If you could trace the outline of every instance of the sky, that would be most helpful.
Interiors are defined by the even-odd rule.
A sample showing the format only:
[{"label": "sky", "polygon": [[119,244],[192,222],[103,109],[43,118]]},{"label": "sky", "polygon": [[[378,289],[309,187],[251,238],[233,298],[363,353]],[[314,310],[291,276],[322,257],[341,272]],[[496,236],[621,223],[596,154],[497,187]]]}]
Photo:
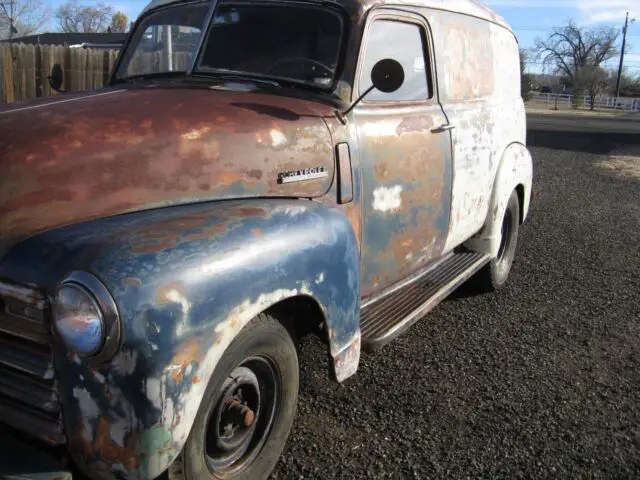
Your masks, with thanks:
[{"label": "sky", "polygon": [[[573,19],[580,25],[587,27],[598,27],[602,26],[613,27],[622,30],[626,12],[638,20],[629,26],[625,59],[625,65],[630,73],[640,74],[640,0],[484,0],[484,3],[503,16],[514,29],[523,48],[532,48],[537,37],[546,37],[554,27],[565,24],[569,19]],[[148,2],[148,0],[103,0],[118,10],[125,12],[132,21],[137,16]],[[529,71],[533,73],[543,73],[543,67],[533,59],[528,64]],[[608,61],[605,68],[617,69],[619,58]],[[53,9],[64,0],[47,0]],[[81,0],[81,3],[92,4],[92,0]]]}]

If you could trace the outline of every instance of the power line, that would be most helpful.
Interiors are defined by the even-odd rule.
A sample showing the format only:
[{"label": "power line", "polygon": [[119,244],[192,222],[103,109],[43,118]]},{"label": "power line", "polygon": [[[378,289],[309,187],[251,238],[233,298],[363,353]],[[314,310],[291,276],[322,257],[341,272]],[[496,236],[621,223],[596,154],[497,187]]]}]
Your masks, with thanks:
[{"label": "power line", "polygon": [[[525,26],[516,26],[512,25],[512,30],[525,31],[539,32],[546,31],[551,31],[557,29],[561,29],[566,26],[549,26],[545,27]],[[627,36],[640,36],[640,33],[627,33]]]}]

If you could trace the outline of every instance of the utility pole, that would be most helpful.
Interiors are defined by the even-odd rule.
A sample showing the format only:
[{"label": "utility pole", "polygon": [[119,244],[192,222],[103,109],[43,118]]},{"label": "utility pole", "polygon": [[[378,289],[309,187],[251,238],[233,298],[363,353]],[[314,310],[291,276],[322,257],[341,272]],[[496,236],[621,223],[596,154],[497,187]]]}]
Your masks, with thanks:
[{"label": "utility pole", "polygon": [[[621,51],[620,58],[618,73],[616,87],[616,99],[620,97],[621,83],[621,78],[625,51],[626,41],[627,32],[629,23],[629,12],[627,12],[626,17],[625,24],[623,30],[623,38]],[[631,19],[632,24],[636,19]]]}]

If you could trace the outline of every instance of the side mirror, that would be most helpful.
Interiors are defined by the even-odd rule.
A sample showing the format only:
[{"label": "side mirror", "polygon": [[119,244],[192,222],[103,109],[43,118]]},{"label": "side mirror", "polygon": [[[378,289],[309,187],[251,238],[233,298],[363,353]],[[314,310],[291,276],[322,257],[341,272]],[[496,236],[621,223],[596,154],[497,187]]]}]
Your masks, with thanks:
[{"label": "side mirror", "polygon": [[64,73],[62,68],[60,64],[55,64],[52,69],[51,76],[47,77],[49,81],[50,87],[54,90],[58,92],[62,92],[61,88],[64,81]]},{"label": "side mirror", "polygon": [[368,94],[375,88],[384,93],[391,93],[396,91],[403,85],[405,77],[404,70],[401,64],[395,60],[387,58],[377,62],[372,69],[371,74],[371,79],[372,85],[350,105],[348,109],[343,112],[336,111],[336,115],[343,124],[345,123],[344,117]]},{"label": "side mirror", "polygon": [[402,66],[398,61],[391,59],[384,59],[377,62],[374,66],[371,72],[371,81],[374,87],[384,93],[391,93],[396,91],[403,85],[405,77],[404,71]]}]

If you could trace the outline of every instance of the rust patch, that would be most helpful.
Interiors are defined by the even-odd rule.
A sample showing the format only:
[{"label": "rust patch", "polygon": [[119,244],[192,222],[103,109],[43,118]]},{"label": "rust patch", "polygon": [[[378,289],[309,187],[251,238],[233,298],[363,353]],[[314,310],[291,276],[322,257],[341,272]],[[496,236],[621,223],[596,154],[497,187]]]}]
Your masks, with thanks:
[{"label": "rust patch", "polygon": [[164,305],[174,303],[176,294],[181,297],[185,297],[185,289],[183,284],[175,281],[171,281],[162,285],[157,289],[156,296],[156,303],[159,305]]},{"label": "rust patch", "polygon": [[169,248],[173,248],[177,245],[176,241],[164,240],[156,243],[143,245],[135,244],[132,249],[134,253],[143,255],[148,254],[159,253]]},{"label": "rust patch", "polygon": [[221,223],[204,228],[202,232],[188,234],[185,238],[188,241],[194,241],[213,238],[227,231],[227,226]]},{"label": "rust patch", "polygon": [[173,248],[182,240],[187,241],[191,241],[210,238],[222,233],[226,232],[226,227],[223,223],[211,224],[211,217],[205,213],[198,212],[166,220],[158,223],[154,225],[153,229],[137,233],[137,239],[131,250],[138,254],[153,253],[157,253],[169,248]]},{"label": "rust patch", "polygon": [[269,215],[268,210],[264,208],[254,207],[239,207],[232,210],[234,217],[239,218],[254,217],[267,218]]},{"label": "rust patch", "polygon": [[201,345],[197,339],[192,339],[187,342],[183,346],[174,357],[171,362],[172,370],[170,374],[176,383],[181,383],[184,378],[184,372],[190,364],[199,362],[202,356]]},{"label": "rust patch", "polygon": [[110,425],[104,418],[100,418],[97,428],[95,441],[93,448],[102,458],[106,462],[112,464],[121,463],[128,471],[135,470],[139,467],[140,458],[136,453],[136,449],[138,441],[136,436],[133,436],[128,439],[124,447],[117,444],[113,441],[110,435]]},{"label": "rust patch", "polygon": [[[330,133],[317,111],[331,115],[331,108],[309,100],[232,92],[211,92],[189,89],[142,89],[125,91],[107,97],[88,95],[80,101],[68,103],[42,102],[39,115],[29,111],[10,111],[0,117],[0,150],[3,162],[3,174],[0,181],[0,255],[22,238],[57,227],[124,213],[174,205],[258,195],[262,197],[299,196],[313,198],[322,196],[330,186],[331,179],[282,185],[277,182],[277,172],[289,169],[323,166],[330,172],[334,169]],[[297,120],[289,125],[279,126],[275,117],[237,106],[249,97],[254,104],[267,109],[275,107],[295,112]],[[173,246],[179,232],[169,232],[166,236],[136,245],[137,253],[154,253]],[[275,127],[288,142],[283,145],[267,141],[260,145],[255,144],[256,135],[261,135],[268,140]],[[30,131],[38,131],[38,140],[34,141]],[[50,122],[51,114],[59,121]]]},{"label": "rust patch", "polygon": [[375,165],[374,172],[375,170],[375,175],[377,179],[381,180],[386,178],[388,173],[387,163],[383,161]]},{"label": "rust patch", "polygon": [[93,456],[93,450],[91,442],[87,437],[86,430],[84,425],[81,421],[75,434],[71,437],[70,442],[70,448],[80,456],[88,463],[92,458]]},{"label": "rust patch", "polygon": [[252,169],[247,172],[247,175],[251,178],[257,179],[258,180],[262,179],[263,173],[263,171],[258,169]]},{"label": "rust patch", "polygon": [[355,234],[359,250],[361,249],[362,243],[362,220],[361,207],[359,203],[354,202],[350,204],[343,206],[343,210],[348,219],[351,224]]}]

